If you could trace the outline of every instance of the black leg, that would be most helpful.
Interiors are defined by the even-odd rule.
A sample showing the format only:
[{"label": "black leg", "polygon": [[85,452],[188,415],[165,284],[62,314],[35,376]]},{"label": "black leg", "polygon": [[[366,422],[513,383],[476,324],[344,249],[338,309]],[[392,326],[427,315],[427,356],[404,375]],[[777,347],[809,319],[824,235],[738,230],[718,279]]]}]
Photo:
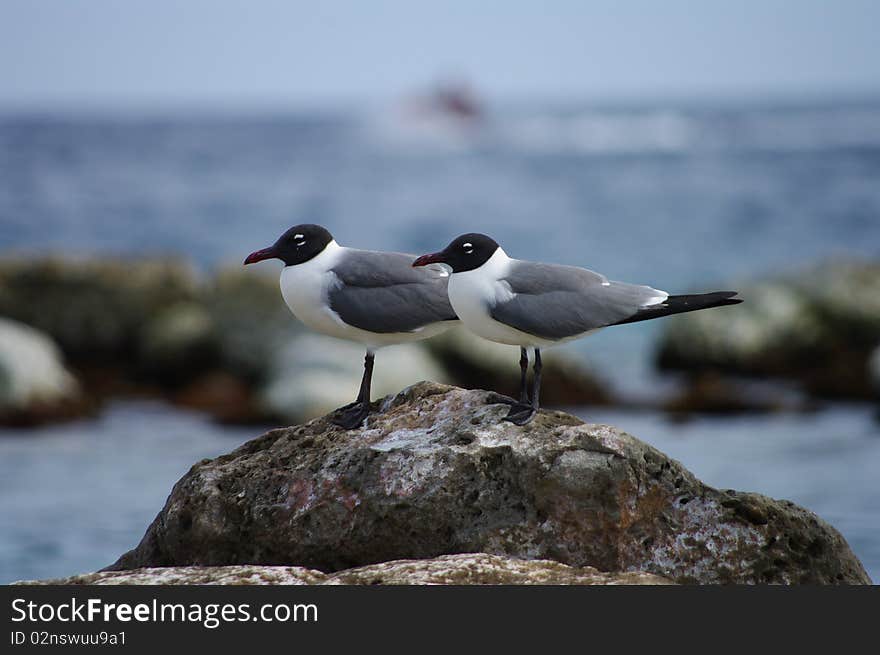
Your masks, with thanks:
[{"label": "black leg", "polygon": [[367,351],[364,362],[364,372],[358,396],[354,402],[337,410],[337,414],[333,419],[333,423],[347,429],[353,429],[357,427],[362,423],[369,413],[371,392],[371,382],[374,360],[374,353]]},{"label": "black leg", "polygon": [[528,356],[526,347],[521,347],[520,367],[521,369],[521,381],[519,402],[526,405],[529,401],[527,387]]},{"label": "black leg", "polygon": [[359,393],[358,398],[361,403],[369,404],[371,399],[371,382],[375,355],[372,351],[367,351],[364,361],[364,372]]},{"label": "black leg", "polygon": [[532,391],[532,400],[530,404],[527,390],[526,379],[528,360],[526,348],[521,348],[521,388],[520,401],[513,405],[504,419],[518,425],[524,425],[532,419],[537,411],[540,385],[541,362],[539,349],[535,348],[534,377]]},{"label": "black leg", "polygon": [[542,362],[540,354],[540,349],[535,348],[535,359],[533,367],[532,405],[535,410],[539,409],[540,405],[540,392],[541,380]]}]

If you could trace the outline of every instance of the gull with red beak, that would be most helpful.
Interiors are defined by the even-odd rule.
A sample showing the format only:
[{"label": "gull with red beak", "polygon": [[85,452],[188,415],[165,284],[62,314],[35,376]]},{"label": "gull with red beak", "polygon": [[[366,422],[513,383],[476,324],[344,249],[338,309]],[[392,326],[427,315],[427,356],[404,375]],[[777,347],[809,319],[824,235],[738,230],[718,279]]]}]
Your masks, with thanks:
[{"label": "gull with red beak", "polygon": [[[470,233],[458,237],[440,252],[421,256],[412,263],[414,267],[443,264],[451,269],[447,292],[452,307],[464,325],[479,336],[498,343],[520,346],[521,387],[519,402],[514,403],[505,419],[521,426],[532,419],[538,409],[541,378],[541,349],[553,345],[581,337],[606,327],[652,319],[674,314],[740,303],[733,290],[691,295],[672,295],[652,287],[611,281],[601,274],[579,267],[531,262],[510,258],[492,238],[482,234]],[[528,348],[534,348],[534,371],[531,398],[527,388]]]},{"label": "gull with red beak", "polygon": [[273,258],[283,261],[280,283],[283,299],[295,317],[314,330],[335,337],[362,343],[366,349],[364,372],[358,396],[354,402],[337,410],[333,422],[347,429],[354,429],[368,416],[370,408],[370,390],[375,352],[381,347],[424,339],[436,335],[454,325],[457,319],[447,297],[448,274],[441,266],[420,270],[411,267],[413,255],[352,249],[340,246],[326,229],[318,225],[302,224],[290,228],[270,247],[252,253],[243,261],[246,265]]}]

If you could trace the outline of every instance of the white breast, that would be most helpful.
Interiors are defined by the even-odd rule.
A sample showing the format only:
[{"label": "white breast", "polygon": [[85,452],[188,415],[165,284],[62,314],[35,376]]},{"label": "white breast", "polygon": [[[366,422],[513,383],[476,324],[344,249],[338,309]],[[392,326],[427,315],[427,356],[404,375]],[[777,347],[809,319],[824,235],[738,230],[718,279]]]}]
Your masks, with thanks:
[{"label": "white breast", "polygon": [[347,250],[332,240],[321,253],[305,263],[286,267],[282,270],[280,281],[281,292],[285,302],[296,318],[313,330],[334,337],[359,342],[374,350],[384,346],[420,340],[439,334],[453,325],[455,321],[444,321],[425,326],[412,332],[396,333],[373,333],[347,324],[329,307],[328,292],[333,285],[340,283],[332,269]]},{"label": "white breast", "polygon": [[451,274],[448,288],[449,300],[459,318],[469,330],[486,339],[504,344],[543,348],[556,343],[523,332],[492,319],[488,309],[498,302],[509,299],[513,295],[508,284],[501,281],[507,272],[511,261],[504,251],[499,247],[490,259],[480,267],[470,271]]},{"label": "white breast", "polygon": [[335,241],[331,241],[321,253],[305,263],[286,267],[281,271],[280,286],[283,299],[293,314],[307,326],[317,331],[347,339],[346,327],[337,314],[330,309],[327,300],[327,292],[335,277],[331,270],[338,260],[343,250]]}]

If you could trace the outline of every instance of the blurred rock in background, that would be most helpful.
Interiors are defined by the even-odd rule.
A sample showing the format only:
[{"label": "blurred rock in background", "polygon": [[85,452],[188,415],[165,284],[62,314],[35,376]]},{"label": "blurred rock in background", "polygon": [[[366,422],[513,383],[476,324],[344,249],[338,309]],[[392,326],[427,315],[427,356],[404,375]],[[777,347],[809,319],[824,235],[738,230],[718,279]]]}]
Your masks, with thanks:
[{"label": "blurred rock in background", "polygon": [[[276,276],[228,268],[204,276],[177,260],[68,260],[52,258],[35,260],[11,259],[0,262],[0,316],[20,322],[16,330],[7,320],[5,346],[7,389],[44,384],[22,378],[25,373],[61,376],[59,349],[79,383],[75,401],[29,403],[7,400],[2,422],[27,424],[79,415],[107,397],[122,394],[159,396],[204,411],[225,422],[304,421],[352,401],[362,374],[363,347],[310,332],[291,316],[280,296]],[[563,351],[546,351],[542,400],[548,406],[608,405],[657,406],[678,417],[696,413],[770,412],[812,409],[809,398],[880,399],[880,264],[867,262],[826,262],[802,272],[738,287],[746,302],[735,310],[691,313],[666,322],[656,357],[661,370],[686,372],[678,391],[658,401],[621,399],[577,357]],[[484,341],[459,326],[431,340],[379,351],[372,396],[380,397],[423,379],[518,395],[518,348]],[[42,362],[58,361],[30,370],[20,357],[39,357]]]},{"label": "blurred rock in background", "polygon": [[[259,390],[260,405],[267,415],[294,422],[321,415],[353,401],[357,395],[363,371],[364,348],[356,343],[333,339],[312,333],[304,333],[286,343],[272,358],[268,365],[268,377]],[[450,378],[438,360],[416,342],[382,349],[376,356],[371,395],[374,399],[396,393],[405,387],[424,379],[446,381]]]},{"label": "blurred rock in background", "polygon": [[671,396],[662,400],[659,407],[675,419],[684,419],[696,414],[720,415],[810,411],[816,409],[816,403],[801,392],[787,384],[781,384],[770,381],[722,374],[714,371],[702,371],[684,376]]},{"label": "blurred rock in background", "polygon": [[871,357],[870,366],[873,384],[876,392],[880,395],[880,345],[874,351]]},{"label": "blurred rock in background", "polygon": [[735,312],[696,312],[668,322],[659,346],[657,361],[660,369],[694,372],[713,372],[797,381],[812,396],[828,398],[867,399],[880,397],[880,392],[871,380],[869,359],[880,343],[880,263],[860,261],[829,261],[797,273],[736,287],[745,301]]},{"label": "blurred rock in background", "polygon": [[0,318],[0,424],[15,425],[34,425],[48,421],[75,417],[87,411],[89,404],[82,395],[78,383],[63,363],[61,352],[51,338],[35,329],[15,321]]},{"label": "blurred rock in background", "polygon": [[[518,397],[520,377],[519,372],[519,348],[488,341],[474,335],[461,325],[425,342],[425,346],[443,364],[454,384],[467,389],[488,389],[513,397]],[[587,369],[583,362],[559,351],[550,350],[542,354],[543,371],[542,376],[541,401],[553,405],[606,405],[613,404],[610,389]],[[530,349],[530,377],[533,355]]]},{"label": "blurred rock in background", "polygon": [[0,315],[22,322],[48,334],[55,340],[72,366],[99,388],[114,388],[134,380],[147,380],[150,368],[151,346],[145,349],[144,342],[158,343],[161,324],[170,320],[165,313],[182,303],[193,303],[197,298],[198,286],[194,272],[187,265],[175,260],[91,260],[77,261],[47,258],[35,260],[12,259],[0,262]]},{"label": "blurred rock in background", "polygon": [[[221,421],[237,423],[274,421],[297,422],[318,416],[355,399],[363,370],[364,347],[310,332],[294,319],[282,301],[276,276],[228,268],[204,277],[176,260],[84,261],[53,258],[33,260],[13,259],[0,262],[0,313],[44,332],[57,342],[87,397],[97,402],[118,394],[162,396],[178,404],[208,412]],[[381,397],[424,379],[472,388],[489,388],[513,396],[519,392],[518,348],[483,341],[459,327],[429,341],[382,349],[377,356],[372,397]],[[542,400],[547,405],[610,404],[610,393],[578,362],[560,353],[547,353]]]}]

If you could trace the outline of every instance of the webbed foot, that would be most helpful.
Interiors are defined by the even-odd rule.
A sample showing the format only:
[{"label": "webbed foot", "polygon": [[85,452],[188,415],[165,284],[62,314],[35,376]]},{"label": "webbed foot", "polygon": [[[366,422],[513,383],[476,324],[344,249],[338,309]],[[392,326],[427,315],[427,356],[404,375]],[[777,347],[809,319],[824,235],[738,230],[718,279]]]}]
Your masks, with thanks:
[{"label": "webbed foot", "polygon": [[511,397],[495,392],[489,392],[486,397],[486,404],[489,405],[497,404],[516,405],[517,401]]},{"label": "webbed foot", "polygon": [[537,411],[532,405],[517,402],[512,405],[508,413],[503,420],[511,422],[517,425],[524,425],[533,419]]},{"label": "webbed foot", "polygon": [[348,430],[354,429],[360,426],[370,413],[369,404],[363,403],[355,403],[345,408],[341,408],[331,420],[336,425]]}]

